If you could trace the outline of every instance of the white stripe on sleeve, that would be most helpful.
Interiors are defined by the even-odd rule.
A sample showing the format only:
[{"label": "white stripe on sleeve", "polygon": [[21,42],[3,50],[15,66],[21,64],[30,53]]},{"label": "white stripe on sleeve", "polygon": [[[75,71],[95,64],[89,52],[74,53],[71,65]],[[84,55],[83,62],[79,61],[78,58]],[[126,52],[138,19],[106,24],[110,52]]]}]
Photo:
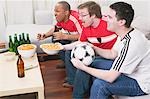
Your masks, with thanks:
[{"label": "white stripe on sleeve", "polygon": [[69,19],[73,21],[76,26],[77,30],[79,33],[80,35],[82,33],[82,29],[78,21],[74,16],[70,15]]}]

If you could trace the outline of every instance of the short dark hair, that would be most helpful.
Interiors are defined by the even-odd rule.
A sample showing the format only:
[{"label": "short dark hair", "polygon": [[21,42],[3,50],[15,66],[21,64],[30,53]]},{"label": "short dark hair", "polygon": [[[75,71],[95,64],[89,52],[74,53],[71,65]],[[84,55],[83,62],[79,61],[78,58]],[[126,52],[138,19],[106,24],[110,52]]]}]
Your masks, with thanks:
[{"label": "short dark hair", "polygon": [[128,28],[129,28],[134,17],[134,11],[131,5],[127,3],[123,2],[117,2],[110,5],[110,7],[111,9],[115,10],[116,14],[117,20],[122,20],[122,19],[126,20],[125,26]]},{"label": "short dark hair", "polygon": [[71,9],[70,4],[68,2],[64,1],[59,1],[58,4],[61,4],[65,11],[70,11]]},{"label": "short dark hair", "polygon": [[78,6],[78,10],[79,9],[87,8],[89,12],[90,16],[95,15],[97,16],[95,17],[102,18],[101,10],[100,5],[99,6],[96,2],[92,1],[87,1],[89,2],[86,2]]}]

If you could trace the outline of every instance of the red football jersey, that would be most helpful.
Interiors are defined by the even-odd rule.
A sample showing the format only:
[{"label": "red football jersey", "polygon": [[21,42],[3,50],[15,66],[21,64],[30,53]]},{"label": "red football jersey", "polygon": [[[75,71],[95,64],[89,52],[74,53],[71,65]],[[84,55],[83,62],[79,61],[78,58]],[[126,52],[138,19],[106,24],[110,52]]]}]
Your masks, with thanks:
[{"label": "red football jersey", "polygon": [[71,15],[70,13],[69,20],[66,22],[58,22],[56,25],[59,27],[64,28],[62,29],[66,30],[71,33],[77,32],[80,33],[82,32],[81,21],[79,20],[79,16],[78,12],[71,10]]},{"label": "red football jersey", "polygon": [[[117,39],[117,35],[113,32],[108,31],[107,28],[107,22],[103,20],[100,19],[100,25],[99,23],[98,27],[95,28],[91,27],[83,28],[83,31],[82,32],[79,40],[83,42],[87,42],[87,41],[91,43],[100,48],[109,49],[111,49],[116,41]],[[105,40],[103,40],[103,38],[107,39],[107,41]],[[103,42],[104,41],[106,42]]]}]

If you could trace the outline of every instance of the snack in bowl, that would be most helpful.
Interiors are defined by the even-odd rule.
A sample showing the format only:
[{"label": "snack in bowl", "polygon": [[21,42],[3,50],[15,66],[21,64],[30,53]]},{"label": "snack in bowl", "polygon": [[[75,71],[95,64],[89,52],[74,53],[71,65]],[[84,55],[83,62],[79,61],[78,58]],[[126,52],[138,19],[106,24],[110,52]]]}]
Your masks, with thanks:
[{"label": "snack in bowl", "polygon": [[49,55],[53,55],[58,53],[59,51],[63,49],[63,46],[59,43],[48,43],[46,44],[42,44],[41,43],[40,48],[42,48],[43,51]]},{"label": "snack in bowl", "polygon": [[37,46],[33,44],[23,44],[17,47],[17,49],[19,54],[24,58],[30,58],[30,57],[34,56],[34,55],[36,51]]}]

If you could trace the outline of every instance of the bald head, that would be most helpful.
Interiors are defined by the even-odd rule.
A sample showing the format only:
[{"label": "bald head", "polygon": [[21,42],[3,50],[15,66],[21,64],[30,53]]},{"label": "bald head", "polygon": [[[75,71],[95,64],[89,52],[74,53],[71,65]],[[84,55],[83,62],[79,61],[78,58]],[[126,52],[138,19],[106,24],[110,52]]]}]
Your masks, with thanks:
[{"label": "bald head", "polygon": [[59,1],[61,2],[56,3],[62,5],[62,8],[66,11],[70,11],[71,9],[71,8],[68,2],[64,1]]},{"label": "bald head", "polygon": [[64,22],[68,20],[70,15],[70,11],[71,13],[70,9],[70,5],[65,1],[61,1],[57,3],[54,10],[56,19],[58,22]]}]

